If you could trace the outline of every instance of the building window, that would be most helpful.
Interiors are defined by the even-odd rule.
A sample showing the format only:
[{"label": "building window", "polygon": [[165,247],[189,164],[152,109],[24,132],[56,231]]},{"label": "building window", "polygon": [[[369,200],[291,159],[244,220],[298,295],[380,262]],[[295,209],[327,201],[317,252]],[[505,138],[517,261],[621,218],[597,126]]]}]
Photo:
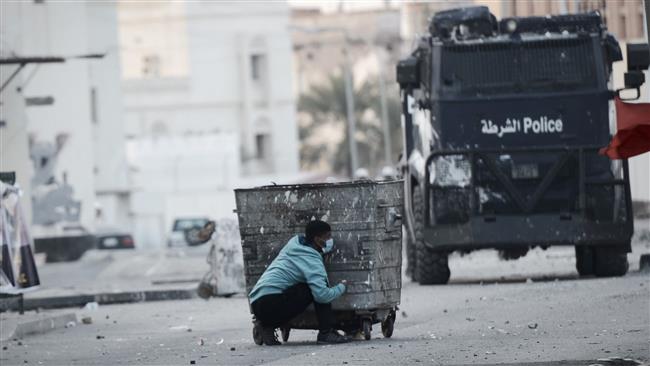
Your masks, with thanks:
[{"label": "building window", "polygon": [[147,76],[160,77],[160,68],[161,64],[159,55],[151,54],[149,55],[145,55],[142,60],[143,65],[142,72],[143,76]]},{"label": "building window", "polygon": [[151,134],[154,138],[158,138],[164,136],[168,134],[168,130],[167,125],[162,121],[158,120],[154,122],[153,123],[151,127]]},{"label": "building window", "polygon": [[251,77],[253,81],[262,81],[264,78],[264,73],[266,57],[261,54],[253,54],[250,59],[251,67]]},{"label": "building window", "polygon": [[256,146],[256,158],[260,160],[268,160],[270,157],[270,134],[258,134],[255,136]]}]

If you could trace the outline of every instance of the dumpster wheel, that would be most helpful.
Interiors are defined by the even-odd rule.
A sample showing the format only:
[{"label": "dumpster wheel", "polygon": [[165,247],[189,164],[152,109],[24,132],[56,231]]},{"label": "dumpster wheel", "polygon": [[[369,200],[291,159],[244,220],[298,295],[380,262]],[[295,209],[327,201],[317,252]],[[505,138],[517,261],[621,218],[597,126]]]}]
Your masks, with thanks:
[{"label": "dumpster wheel", "polygon": [[263,344],[262,331],[261,326],[258,322],[254,322],[253,331],[253,337],[254,343],[261,346]]},{"label": "dumpster wheel", "polygon": [[281,330],[281,335],[283,343],[289,342],[288,341],[290,334],[291,328],[287,327],[282,327]]},{"label": "dumpster wheel", "polygon": [[370,319],[364,319],[362,323],[362,328],[365,340],[369,340],[371,339],[372,323]]},{"label": "dumpster wheel", "polygon": [[394,324],[396,316],[395,312],[391,311],[388,317],[381,324],[382,333],[385,338],[389,338],[392,336],[394,328]]}]

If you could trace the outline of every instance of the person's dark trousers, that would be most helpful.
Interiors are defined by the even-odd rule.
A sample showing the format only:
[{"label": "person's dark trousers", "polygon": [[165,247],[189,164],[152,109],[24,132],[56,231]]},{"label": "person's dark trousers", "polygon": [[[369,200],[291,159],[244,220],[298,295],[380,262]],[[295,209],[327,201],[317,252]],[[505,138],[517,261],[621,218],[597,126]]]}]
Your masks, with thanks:
[{"label": "person's dark trousers", "polygon": [[251,306],[256,319],[260,321],[264,327],[270,327],[277,328],[285,324],[290,320],[300,314],[313,302],[315,309],[320,331],[326,332],[331,330],[333,321],[331,304],[321,304],[314,301],[310,288],[306,283],[300,283],[289,288],[280,294],[272,294],[263,296],[253,302]]}]

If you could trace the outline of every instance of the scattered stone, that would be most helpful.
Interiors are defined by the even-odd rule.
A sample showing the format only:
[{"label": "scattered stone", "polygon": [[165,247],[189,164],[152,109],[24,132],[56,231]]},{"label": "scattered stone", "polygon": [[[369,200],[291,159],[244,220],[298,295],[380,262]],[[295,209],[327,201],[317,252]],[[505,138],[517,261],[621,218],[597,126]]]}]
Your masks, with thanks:
[{"label": "scattered stone", "polygon": [[472,322],[476,320],[475,318],[467,317],[466,320],[470,322]]},{"label": "scattered stone", "polygon": [[507,319],[504,324],[509,324],[510,323]]},{"label": "scattered stone", "polygon": [[6,350],[9,348],[7,346],[2,346],[4,347],[1,349]]},{"label": "scattered stone", "polygon": [[199,347],[200,346],[202,346],[206,343],[205,342],[203,338],[200,338],[198,342]]},{"label": "scattered stone", "polygon": [[196,364],[196,361],[194,360],[190,360],[190,364],[192,365]]},{"label": "scattered stone", "polygon": [[407,318],[408,316],[406,312],[404,311],[402,311],[402,317]]},{"label": "scattered stone", "polygon": [[83,317],[82,319],[82,323],[85,324],[92,324],[92,318],[90,317]]},{"label": "scattered stone", "polygon": [[443,309],[443,313],[447,313],[449,311],[447,309]]},{"label": "scattered stone", "polygon": [[192,330],[193,329],[189,328],[188,327],[187,332],[192,332]]},{"label": "scattered stone", "polygon": [[22,342],[18,341],[17,344],[18,346],[22,346],[24,344]]},{"label": "scattered stone", "polygon": [[67,323],[66,322],[65,328],[71,328],[76,326],[76,322],[72,321],[71,321]]},{"label": "scattered stone", "polygon": [[97,340],[104,339],[105,337],[106,336],[98,335],[96,337]]},{"label": "scattered stone", "polygon": [[234,351],[237,349],[235,347],[231,347],[230,350],[230,351]]},{"label": "scattered stone", "polygon": [[537,323],[529,323],[528,326],[529,329],[537,329],[538,325]]},{"label": "scattered stone", "polygon": [[169,328],[170,330],[177,331],[190,331],[189,328],[190,330],[189,326],[185,325],[181,325],[177,326],[173,326]]},{"label": "scattered stone", "polygon": [[496,353],[497,352],[490,351],[486,351],[485,354],[488,355],[495,355]]},{"label": "scattered stone", "polygon": [[492,326],[488,326],[488,329],[492,330],[493,329],[496,327]]},{"label": "scattered stone", "polygon": [[115,320],[113,320],[113,324],[117,324],[117,321]]}]

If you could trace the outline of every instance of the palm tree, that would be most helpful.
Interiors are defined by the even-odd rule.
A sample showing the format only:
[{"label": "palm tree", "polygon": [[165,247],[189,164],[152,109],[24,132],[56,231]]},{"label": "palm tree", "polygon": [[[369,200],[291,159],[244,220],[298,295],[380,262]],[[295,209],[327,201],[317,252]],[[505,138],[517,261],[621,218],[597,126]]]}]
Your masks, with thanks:
[{"label": "palm tree", "polygon": [[[305,168],[313,167],[322,164],[329,165],[332,172],[341,174],[346,173],[351,176],[350,158],[346,112],[345,81],[341,75],[331,75],[325,83],[311,87],[309,92],[301,96],[298,103],[299,119],[299,134],[301,141],[301,165]],[[356,140],[360,166],[368,168],[372,172],[376,172],[383,164],[383,132],[381,124],[379,91],[376,83],[366,81],[353,90],[355,103]],[[399,151],[401,147],[400,104],[396,89],[387,91],[387,101],[390,132],[393,151]],[[326,144],[336,139],[333,149]]]}]

